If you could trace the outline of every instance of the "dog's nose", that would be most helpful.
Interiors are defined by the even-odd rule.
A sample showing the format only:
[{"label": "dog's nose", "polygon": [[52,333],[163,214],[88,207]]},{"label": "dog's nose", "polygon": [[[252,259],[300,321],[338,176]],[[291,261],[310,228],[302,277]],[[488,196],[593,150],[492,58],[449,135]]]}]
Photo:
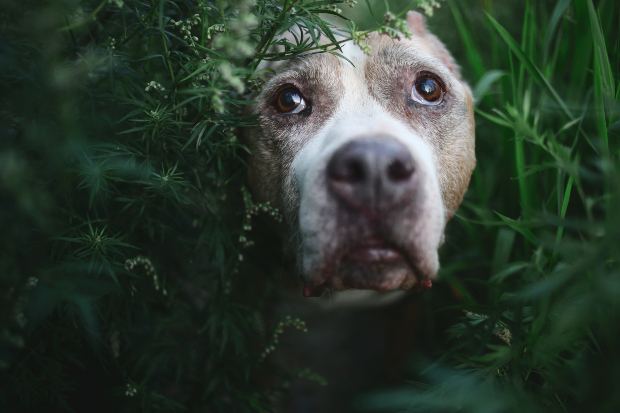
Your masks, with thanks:
[{"label": "dog's nose", "polygon": [[415,168],[413,159],[408,149],[401,143],[390,137],[378,137],[353,140],[337,150],[330,160],[327,167],[327,175],[330,187],[335,194],[353,208],[359,208],[384,209],[393,207],[408,199],[412,196],[413,186],[412,182]]}]

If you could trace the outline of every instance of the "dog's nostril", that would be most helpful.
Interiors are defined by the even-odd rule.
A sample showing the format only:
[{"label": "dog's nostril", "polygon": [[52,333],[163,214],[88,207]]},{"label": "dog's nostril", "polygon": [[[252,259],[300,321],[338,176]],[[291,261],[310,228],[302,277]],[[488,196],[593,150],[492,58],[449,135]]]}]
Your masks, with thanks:
[{"label": "dog's nostril", "polygon": [[358,159],[351,159],[344,164],[342,169],[336,178],[338,180],[344,181],[352,183],[357,182],[361,182],[366,178],[363,163]]},{"label": "dog's nostril", "polygon": [[394,182],[406,181],[410,178],[414,171],[414,166],[410,156],[400,156],[392,160],[388,165],[387,174],[389,179]]},{"label": "dog's nostril", "polygon": [[331,180],[336,181],[353,184],[361,182],[366,178],[366,166],[363,158],[355,151],[345,151],[333,157],[328,166],[327,172],[328,176]]}]

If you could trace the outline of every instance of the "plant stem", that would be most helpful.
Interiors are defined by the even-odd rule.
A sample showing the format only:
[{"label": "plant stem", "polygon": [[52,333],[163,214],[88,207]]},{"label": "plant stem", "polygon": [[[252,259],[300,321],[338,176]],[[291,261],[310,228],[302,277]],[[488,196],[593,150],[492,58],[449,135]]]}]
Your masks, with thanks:
[{"label": "plant stem", "polygon": [[58,31],[61,32],[73,29],[81,26],[87,23],[88,22],[93,20],[96,15],[107,2],[108,4],[108,0],[103,0],[91,14],[90,16],[78,23],[60,28]]},{"label": "plant stem", "polygon": [[223,0],[220,0],[220,9],[222,16],[222,20],[224,28],[226,34],[228,34],[228,30],[227,28],[225,15],[224,11]]},{"label": "plant stem", "polygon": [[[285,16],[292,7],[291,0],[286,0],[281,12],[276,21],[270,28],[266,36],[263,37],[255,49],[255,53],[258,55],[263,48],[268,49],[275,35],[277,26],[281,23]],[[253,59],[249,58],[244,62],[243,66],[246,66],[252,62],[252,60],[255,60],[255,64],[253,70],[257,67],[265,56],[264,52],[258,59]]]},{"label": "plant stem", "polygon": [[[571,174],[567,183],[564,196],[562,201],[562,205],[560,213],[560,218],[564,219],[569,201],[573,183],[573,177]],[[555,244],[556,248],[552,254],[551,262],[554,262],[557,256],[557,248],[562,238],[563,232],[563,226],[559,226],[557,231]]]},{"label": "plant stem", "polygon": [[162,31],[162,34],[161,32],[163,44],[165,49],[166,59],[170,73],[173,83],[174,85],[175,83],[175,79],[171,63],[169,57],[169,52],[168,52],[166,40],[164,35]]},{"label": "plant stem", "polygon": [[[127,37],[122,42],[121,41],[117,47],[117,50],[121,46],[125,44],[130,40],[142,29],[142,25],[139,24],[138,28]],[[153,12],[154,12],[155,8],[152,7],[148,13],[144,16],[145,21],[146,19],[146,18],[150,17]]]}]

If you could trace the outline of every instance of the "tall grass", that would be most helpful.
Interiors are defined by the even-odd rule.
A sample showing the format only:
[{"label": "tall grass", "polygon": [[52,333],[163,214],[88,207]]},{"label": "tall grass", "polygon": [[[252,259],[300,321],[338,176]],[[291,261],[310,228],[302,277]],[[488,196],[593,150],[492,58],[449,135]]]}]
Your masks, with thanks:
[{"label": "tall grass", "polygon": [[449,228],[442,259],[441,281],[437,290],[427,293],[428,310],[435,318],[449,310],[461,318],[446,331],[447,346],[435,341],[437,353],[417,357],[412,373],[415,382],[403,389],[364,397],[363,410],[463,412],[620,412],[620,242],[620,206],[618,192],[620,109],[620,3],[612,1],[575,0],[471,3],[448,0],[448,10],[430,22],[431,28],[449,43],[473,88],[476,101],[478,163],[466,198]]}]

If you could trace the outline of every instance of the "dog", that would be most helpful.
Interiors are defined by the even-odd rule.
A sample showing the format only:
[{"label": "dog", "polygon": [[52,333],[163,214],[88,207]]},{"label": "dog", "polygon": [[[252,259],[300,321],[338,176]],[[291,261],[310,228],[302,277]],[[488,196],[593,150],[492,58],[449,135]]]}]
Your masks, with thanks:
[{"label": "dog", "polygon": [[423,15],[410,11],[406,16],[411,38],[395,39],[384,34],[372,33],[366,41],[372,50],[368,55],[353,41],[342,44],[342,53],[349,61],[327,53],[307,54],[282,64],[257,97],[252,111],[258,118],[258,126],[244,130],[244,140],[250,151],[248,179],[253,196],[260,202],[268,202],[282,212],[285,222],[277,229],[294,252],[298,271],[304,284],[303,296],[321,296],[324,291],[353,289],[387,291],[429,288],[439,268],[438,249],[443,241],[445,225],[461,203],[475,165],[473,100],[470,89],[462,79],[457,64],[442,43],[426,29]]}]

